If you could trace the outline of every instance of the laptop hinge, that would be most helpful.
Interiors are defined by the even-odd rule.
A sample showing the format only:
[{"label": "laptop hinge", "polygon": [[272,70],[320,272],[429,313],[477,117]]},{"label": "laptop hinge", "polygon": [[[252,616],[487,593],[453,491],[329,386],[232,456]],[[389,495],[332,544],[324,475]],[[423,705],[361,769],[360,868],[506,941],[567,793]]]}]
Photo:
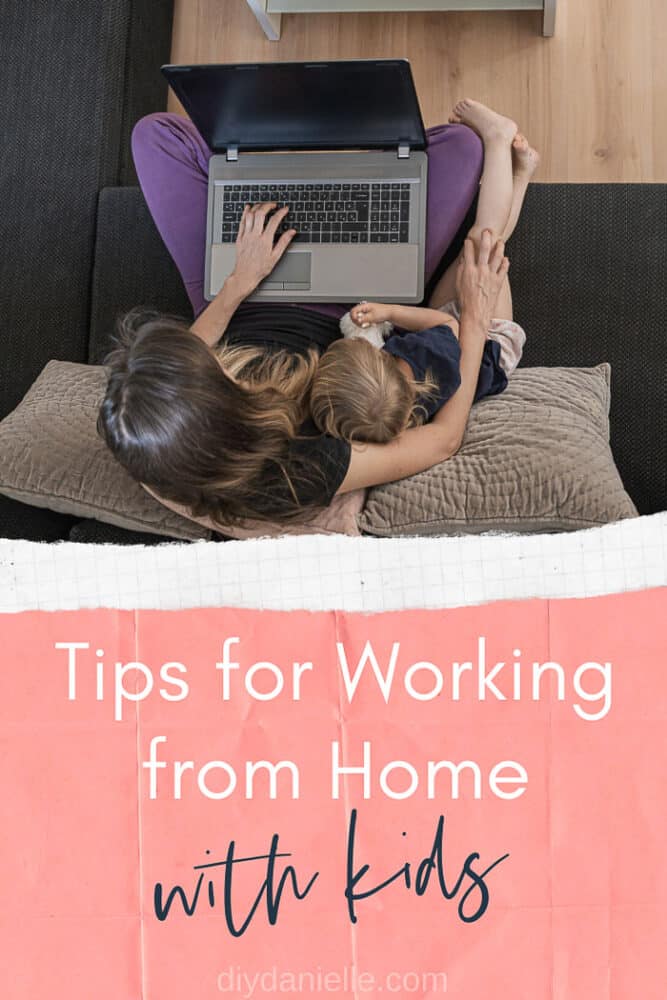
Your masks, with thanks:
[{"label": "laptop hinge", "polygon": [[227,162],[238,162],[238,146],[232,145],[227,148],[226,157]]},{"label": "laptop hinge", "polygon": [[406,159],[410,157],[410,147],[408,143],[399,143],[397,155],[399,159]]}]

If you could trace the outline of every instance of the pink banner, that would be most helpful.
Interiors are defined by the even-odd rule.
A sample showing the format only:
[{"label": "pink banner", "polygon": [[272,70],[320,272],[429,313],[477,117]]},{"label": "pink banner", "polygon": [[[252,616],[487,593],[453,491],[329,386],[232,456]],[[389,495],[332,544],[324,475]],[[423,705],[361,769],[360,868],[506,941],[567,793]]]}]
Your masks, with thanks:
[{"label": "pink banner", "polygon": [[4,1000],[51,997],[65,1000],[209,1000],[222,996],[402,996],[526,1000],[663,1000],[667,978],[667,870],[663,859],[667,808],[667,641],[662,625],[667,591],[663,589],[592,599],[503,603],[461,609],[372,615],[221,610],[37,613],[4,615],[1,708],[2,827]]}]

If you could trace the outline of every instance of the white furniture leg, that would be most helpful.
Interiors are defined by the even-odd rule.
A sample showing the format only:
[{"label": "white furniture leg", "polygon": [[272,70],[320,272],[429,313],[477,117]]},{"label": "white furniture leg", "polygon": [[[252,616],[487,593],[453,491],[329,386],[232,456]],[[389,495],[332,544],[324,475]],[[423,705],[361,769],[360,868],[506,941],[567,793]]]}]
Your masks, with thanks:
[{"label": "white furniture leg", "polygon": [[557,0],[544,0],[544,8],[543,35],[546,37],[552,37],[555,32],[555,25]]},{"label": "white furniture leg", "polygon": [[366,11],[370,12],[455,10],[459,11],[486,10],[543,10],[543,36],[554,36],[557,0],[246,0],[268,38],[275,41],[280,39],[281,13],[334,13]]},{"label": "white furniture leg", "polygon": [[280,40],[281,32],[281,14],[272,14],[267,11],[267,0],[246,0],[249,6],[263,30],[269,40],[274,41]]}]

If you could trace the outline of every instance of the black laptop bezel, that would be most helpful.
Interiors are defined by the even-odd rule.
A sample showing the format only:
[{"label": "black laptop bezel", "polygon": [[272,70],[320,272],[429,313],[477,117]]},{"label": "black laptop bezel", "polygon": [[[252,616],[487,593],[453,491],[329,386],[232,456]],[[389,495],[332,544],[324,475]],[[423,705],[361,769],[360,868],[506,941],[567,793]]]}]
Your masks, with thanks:
[{"label": "black laptop bezel", "polygon": [[215,69],[222,66],[226,68],[251,69],[258,67],[315,66],[335,66],[342,69],[346,66],[358,65],[362,63],[398,67],[402,74],[404,84],[408,85],[413,93],[416,112],[415,122],[420,133],[419,140],[415,142],[413,137],[397,136],[395,140],[384,142],[370,142],[360,146],[339,146],[323,143],[302,143],[298,145],[237,142],[232,138],[224,145],[216,145],[210,147],[215,154],[223,154],[233,147],[240,152],[304,151],[311,152],[350,150],[385,150],[408,144],[411,149],[420,150],[426,148],[427,142],[423,119],[409,59],[369,59],[365,60],[320,60],[280,62],[178,64],[166,64],[161,67],[161,71],[182,106],[209,145],[211,140],[204,134],[206,129],[202,127],[202,121],[194,104],[178,85],[179,78],[194,69]]}]

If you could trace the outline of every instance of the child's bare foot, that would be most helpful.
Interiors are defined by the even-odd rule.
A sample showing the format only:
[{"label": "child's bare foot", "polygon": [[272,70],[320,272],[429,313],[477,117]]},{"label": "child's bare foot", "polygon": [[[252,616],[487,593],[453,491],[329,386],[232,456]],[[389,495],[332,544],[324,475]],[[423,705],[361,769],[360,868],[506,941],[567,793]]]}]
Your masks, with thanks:
[{"label": "child's bare foot", "polygon": [[499,114],[481,103],[471,99],[464,99],[456,104],[453,113],[449,119],[449,123],[462,123],[476,131],[485,142],[500,138],[511,143],[517,132],[517,126],[515,122],[508,118]]},{"label": "child's bare foot", "polygon": [[524,176],[530,178],[536,171],[540,161],[540,155],[535,149],[531,147],[527,139],[523,134],[517,133],[512,144],[512,149],[514,170],[514,174]]}]

